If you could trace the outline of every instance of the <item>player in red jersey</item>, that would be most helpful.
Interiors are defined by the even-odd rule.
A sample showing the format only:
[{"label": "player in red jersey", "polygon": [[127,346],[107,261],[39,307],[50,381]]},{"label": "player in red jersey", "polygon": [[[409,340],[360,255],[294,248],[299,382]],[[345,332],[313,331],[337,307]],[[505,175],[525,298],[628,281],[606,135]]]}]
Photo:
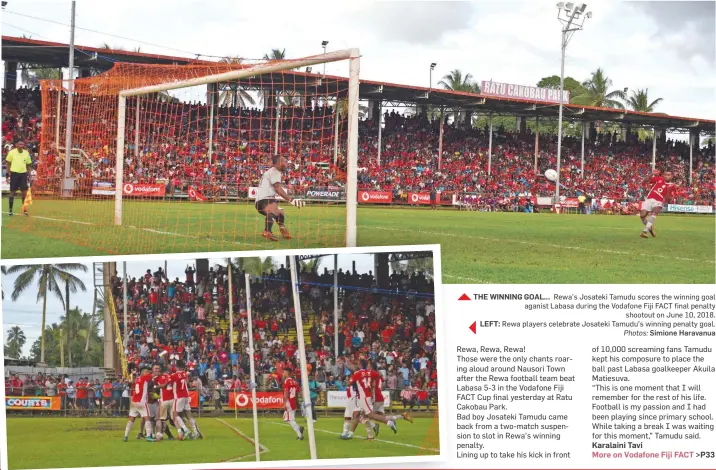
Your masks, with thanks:
[{"label": "player in red jersey", "polygon": [[304,427],[298,425],[295,419],[295,415],[297,408],[298,395],[299,389],[298,383],[291,377],[291,370],[287,368],[283,373],[283,382],[282,386],[284,398],[284,405],[285,409],[284,416],[284,421],[288,422],[297,435],[297,440],[303,440],[303,435]]},{"label": "player in red jersey", "polygon": [[164,373],[160,373],[152,380],[160,392],[159,415],[159,427],[157,433],[157,439],[161,440],[165,434],[169,440],[174,440],[167,422],[168,419],[173,425],[173,416],[172,418],[174,399],[174,393],[173,384],[170,373],[165,372]]},{"label": "player in red jersey", "polygon": [[[349,384],[357,394],[356,399],[358,409],[354,413],[350,432],[341,435],[341,439],[352,439],[353,435],[358,424],[361,414],[365,419],[381,422],[385,424],[395,433],[397,433],[397,427],[395,421],[402,419],[412,423],[412,418],[405,412],[401,415],[382,415],[375,412],[373,408],[373,399],[375,387],[377,380],[380,375],[376,370],[368,370],[368,361],[364,359],[361,362],[361,369],[353,373],[349,380]],[[373,427],[371,423],[366,423],[366,431]],[[373,433],[368,432],[370,439]]]},{"label": "player in red jersey", "polygon": [[[189,376],[185,369],[187,364],[181,359],[176,365],[177,371],[171,374],[171,378],[174,392],[173,417],[175,424],[177,427],[179,440],[183,440],[186,435],[189,439],[204,438],[199,431],[196,422],[191,413],[190,397],[188,385],[189,381]],[[192,432],[187,428],[183,418],[187,419],[192,427]]]},{"label": "player in red jersey", "polygon": [[646,199],[642,203],[640,213],[641,220],[645,227],[639,236],[643,238],[648,238],[648,234],[655,238],[654,222],[656,217],[663,207],[671,198],[677,186],[672,182],[673,178],[673,173],[667,170],[661,174],[655,172],[644,180],[644,184],[652,185]]},{"label": "player in red jersey", "polygon": [[129,434],[131,431],[134,421],[137,416],[141,416],[143,420],[146,434],[146,440],[153,443],[155,440],[152,436],[152,425],[149,419],[148,398],[149,390],[152,384],[150,371],[147,366],[141,366],[141,375],[133,381],[132,394],[130,402],[129,419],[125,428],[124,441],[127,442]]}]

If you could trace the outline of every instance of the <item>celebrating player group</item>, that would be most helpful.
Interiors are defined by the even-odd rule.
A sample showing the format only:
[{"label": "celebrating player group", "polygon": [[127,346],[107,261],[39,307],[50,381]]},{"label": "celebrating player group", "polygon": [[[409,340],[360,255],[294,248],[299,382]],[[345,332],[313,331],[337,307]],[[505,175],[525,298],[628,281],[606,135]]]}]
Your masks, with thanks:
[{"label": "celebrating player group", "polygon": [[[178,440],[191,439],[204,439],[191,412],[186,364],[182,361],[178,361],[171,371],[162,371],[162,367],[157,364],[150,367],[146,365],[140,366],[140,374],[133,382],[128,421],[125,428],[124,441],[127,441],[136,417],[141,417],[144,425],[143,429],[137,437],[138,439],[143,437],[149,442],[154,442],[162,440],[165,434],[170,441],[174,439],[169,428],[170,423],[178,430]],[[191,429],[187,428],[186,421],[190,423]]]}]

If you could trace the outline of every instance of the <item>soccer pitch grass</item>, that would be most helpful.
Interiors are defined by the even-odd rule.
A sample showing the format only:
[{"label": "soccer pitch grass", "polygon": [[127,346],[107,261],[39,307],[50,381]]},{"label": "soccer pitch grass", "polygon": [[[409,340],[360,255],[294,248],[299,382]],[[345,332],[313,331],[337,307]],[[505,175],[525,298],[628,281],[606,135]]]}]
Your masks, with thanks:
[{"label": "soccer pitch grass", "polygon": [[[255,460],[253,437],[253,421],[249,418],[235,419],[232,414],[217,418],[207,417],[198,419],[198,425],[206,439],[191,441],[164,441],[151,443],[135,439],[139,429],[139,421],[135,422],[128,443],[122,441],[126,418],[111,418],[11,417],[7,419],[8,459],[10,469],[175,464],[235,462],[250,462]],[[353,440],[345,441],[339,439],[343,421],[341,417],[320,417],[315,427],[317,455],[320,459],[419,456],[439,455],[437,436],[437,421],[434,417],[416,418],[414,425],[400,420],[397,435],[383,425],[376,441],[366,441],[364,427],[360,425]],[[278,418],[259,417],[259,442],[262,446],[261,461],[302,460],[310,458],[308,437],[298,442],[292,429]],[[298,423],[305,426],[305,420],[300,419]],[[38,445],[39,435],[43,443]]]},{"label": "soccer pitch grass", "polygon": [[[442,247],[442,268],[445,283],[716,283],[715,260],[716,227],[713,216],[688,216],[660,215],[656,221],[657,238],[643,239],[638,236],[642,226],[638,217],[466,212],[445,208],[435,211],[423,208],[392,208],[358,207],[358,246],[414,245],[439,243]],[[40,257],[253,250],[344,246],[345,226],[345,208],[340,206],[310,206],[300,210],[287,207],[287,223],[296,239],[271,243],[260,237],[263,219],[250,204],[215,204],[129,201],[125,206],[125,227],[111,226],[112,202],[51,201],[38,199],[31,208],[32,216],[8,218],[4,202],[2,234],[2,258],[9,259]]]}]

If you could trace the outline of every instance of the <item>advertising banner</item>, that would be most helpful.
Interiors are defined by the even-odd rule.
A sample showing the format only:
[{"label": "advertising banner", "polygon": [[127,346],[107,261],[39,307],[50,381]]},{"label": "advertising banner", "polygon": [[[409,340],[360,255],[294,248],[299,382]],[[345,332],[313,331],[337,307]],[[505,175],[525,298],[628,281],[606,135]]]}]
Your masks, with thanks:
[{"label": "advertising banner", "polygon": [[341,189],[330,189],[309,188],[306,192],[305,197],[306,199],[324,201],[345,201],[345,192]]},{"label": "advertising banner", "polygon": [[561,198],[561,207],[568,208],[578,208],[579,204],[579,202],[578,198],[572,197],[564,197],[566,198]]},{"label": "advertising banner", "polygon": [[1,184],[2,184],[1,188],[2,192],[7,192],[10,190],[10,186],[9,181],[8,183],[4,177]]},{"label": "advertising banner", "polygon": [[189,391],[190,399],[190,406],[192,409],[197,408],[199,408],[199,395],[198,391]]},{"label": "advertising banner", "polygon": [[[257,198],[258,187],[249,187],[248,190],[248,198],[254,200]],[[274,199],[282,200],[284,199],[280,196],[276,195]]]},{"label": "advertising banner", "polygon": [[[431,203],[430,198],[430,193],[420,193],[408,192],[408,202],[411,204],[429,205]],[[437,203],[437,198],[436,201]]]},{"label": "advertising banner", "polygon": [[13,410],[29,410],[33,409],[48,410],[61,410],[61,402],[59,397],[45,397],[41,396],[31,397],[21,397],[9,396],[5,398],[6,409]]},{"label": "advertising banner", "polygon": [[393,200],[393,196],[392,192],[382,191],[358,191],[358,203],[377,203],[390,204]]},{"label": "advertising banner", "polygon": [[[345,391],[327,391],[327,399],[326,403],[328,408],[345,408],[347,400],[347,395]],[[384,397],[384,406],[387,407],[390,405],[390,392],[383,389],[382,393]]]},{"label": "advertising banner", "polygon": [[[282,409],[284,408],[282,392],[256,392],[257,408],[262,410],[273,409]],[[252,407],[251,392],[229,392],[229,408],[234,409],[251,409]]]},{"label": "advertising banner", "polygon": [[92,187],[92,195],[115,196],[115,188],[113,182],[109,182],[95,181]]},{"label": "advertising banner", "polygon": [[701,205],[686,205],[672,204],[668,204],[667,209],[668,212],[694,213],[713,214],[713,207],[709,206]]},{"label": "advertising banner", "polygon": [[[544,88],[529,86],[524,86],[497,82],[487,81],[482,81],[481,95],[505,98],[509,98],[542,101],[546,102],[559,103],[559,99],[560,93],[558,89]],[[569,103],[569,91],[564,89],[563,99],[563,103]]]},{"label": "advertising banner", "polygon": [[165,196],[166,189],[165,185],[161,184],[130,183],[126,183],[123,187],[123,196],[140,197],[161,197]]}]

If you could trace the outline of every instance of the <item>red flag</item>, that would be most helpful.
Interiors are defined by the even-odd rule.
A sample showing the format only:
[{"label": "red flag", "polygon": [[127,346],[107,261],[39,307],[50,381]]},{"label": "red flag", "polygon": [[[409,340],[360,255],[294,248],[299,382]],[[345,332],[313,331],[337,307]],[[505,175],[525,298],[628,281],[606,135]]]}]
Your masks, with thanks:
[{"label": "red flag", "polygon": [[188,190],[188,195],[190,199],[190,200],[195,201],[203,202],[207,200],[206,197],[193,186],[190,186]]}]

